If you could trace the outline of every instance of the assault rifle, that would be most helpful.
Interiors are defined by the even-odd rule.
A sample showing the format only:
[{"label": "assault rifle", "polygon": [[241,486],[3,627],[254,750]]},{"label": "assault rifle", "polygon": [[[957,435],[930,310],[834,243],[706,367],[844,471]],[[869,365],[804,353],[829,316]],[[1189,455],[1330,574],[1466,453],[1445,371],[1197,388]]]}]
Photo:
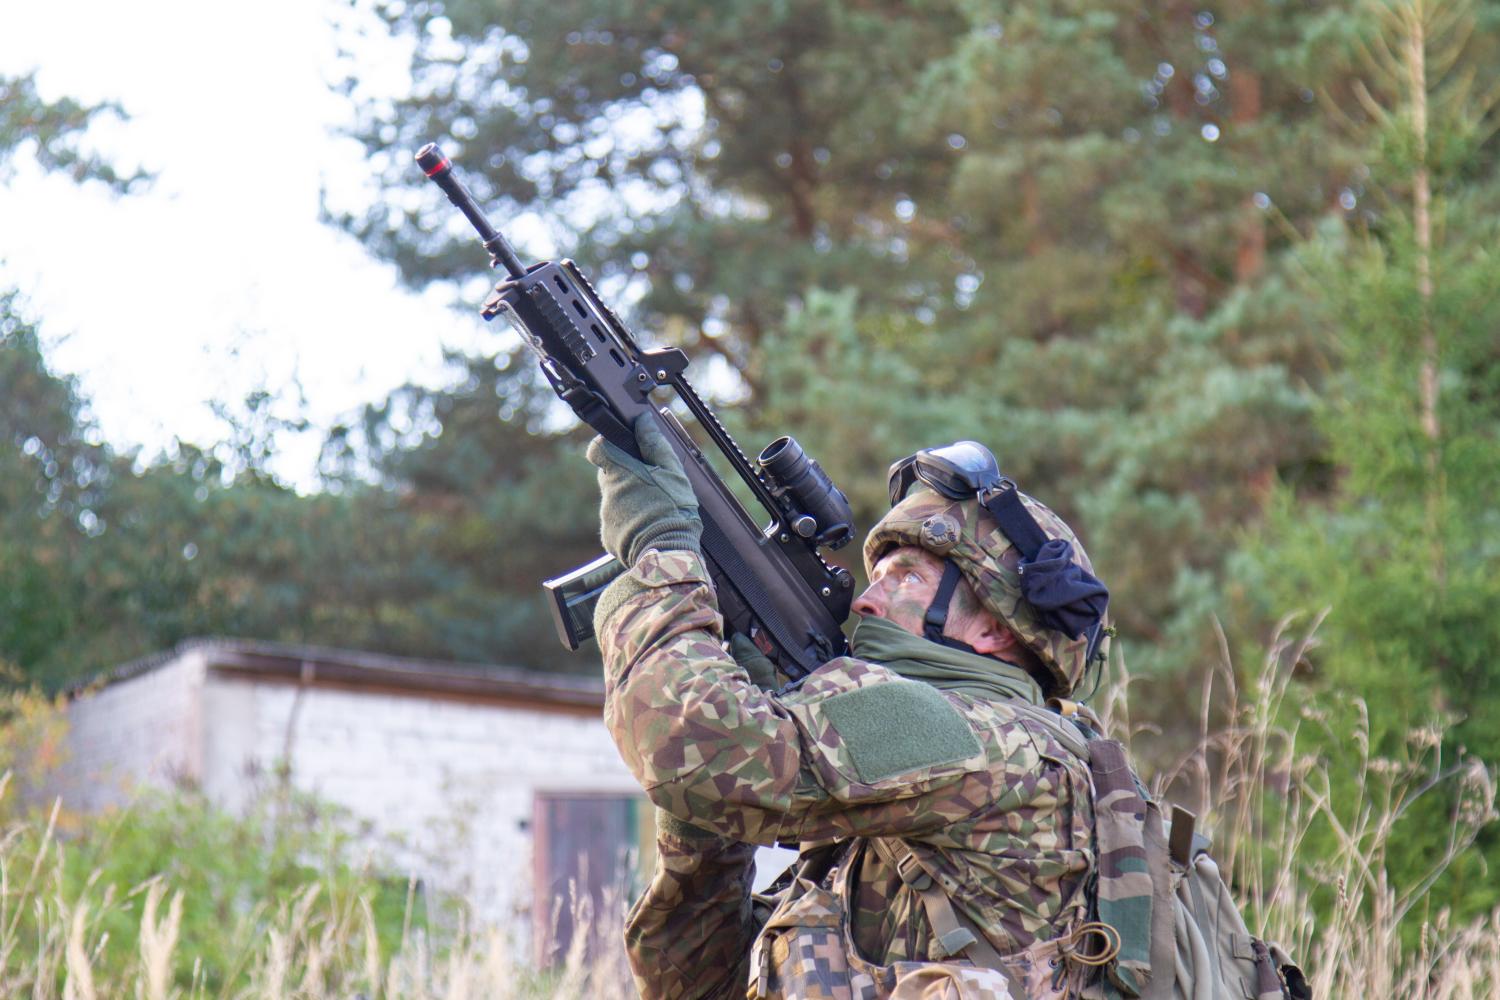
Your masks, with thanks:
[{"label": "assault rifle", "polygon": [[[847,649],[840,625],[847,618],[854,590],[851,573],[822,559],[819,547],[838,548],[854,536],[848,499],[791,437],[779,437],[763,450],[753,465],[684,375],[689,359],[678,349],[643,350],[571,259],[524,265],[503,235],[491,225],[436,144],[429,143],[416,154],[416,162],[476,229],[493,265],[507,273],[480,308],[486,321],[503,316],[535,354],[552,388],[583,422],[628,454],[639,456],[632,425],[643,413],[657,422],[681,459],[698,501],[703,525],[702,548],[728,633],[747,635],[794,681]],[[544,583],[561,640],[571,650],[593,635],[592,613],[599,594],[625,567],[608,554]],[[673,390],[724,463],[738,475],[771,519],[763,528],[734,496],[671,409],[651,399],[657,389]]]}]

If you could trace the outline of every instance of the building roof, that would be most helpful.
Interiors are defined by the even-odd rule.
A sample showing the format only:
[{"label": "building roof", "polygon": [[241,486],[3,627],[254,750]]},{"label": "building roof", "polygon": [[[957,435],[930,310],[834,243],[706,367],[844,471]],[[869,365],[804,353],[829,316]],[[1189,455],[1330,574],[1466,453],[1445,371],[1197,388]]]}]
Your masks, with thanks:
[{"label": "building roof", "polygon": [[403,691],[416,695],[548,705],[562,710],[601,709],[604,691],[602,681],[596,678],[534,671],[515,667],[428,660],[324,647],[238,639],[200,638],[187,640],[174,647],[127,663],[70,686],[64,693],[73,699],[97,688],[146,674],[193,652],[203,657],[209,670],[252,679],[361,690]]}]

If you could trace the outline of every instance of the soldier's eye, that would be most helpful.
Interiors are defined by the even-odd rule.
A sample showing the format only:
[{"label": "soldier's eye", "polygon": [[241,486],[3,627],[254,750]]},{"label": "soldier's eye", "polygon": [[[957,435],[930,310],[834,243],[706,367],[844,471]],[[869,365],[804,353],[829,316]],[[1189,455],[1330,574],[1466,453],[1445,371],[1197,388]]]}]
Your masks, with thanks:
[{"label": "soldier's eye", "polygon": [[921,583],[922,581],[920,574],[914,571],[908,571],[903,577],[903,583],[914,584]]}]

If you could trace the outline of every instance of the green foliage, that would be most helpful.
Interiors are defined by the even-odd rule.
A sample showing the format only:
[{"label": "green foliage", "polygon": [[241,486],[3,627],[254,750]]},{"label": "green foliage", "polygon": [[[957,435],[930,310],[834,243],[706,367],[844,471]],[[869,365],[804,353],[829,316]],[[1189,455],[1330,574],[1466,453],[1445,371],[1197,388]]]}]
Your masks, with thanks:
[{"label": "green foliage", "polygon": [[[438,137],[492,212],[547,222],[651,342],[682,346],[747,449],[792,432],[850,494],[861,526],[879,517],[887,463],[919,447],[967,436],[987,441],[1013,476],[1077,526],[1105,580],[1132,664],[1157,682],[1152,711],[1170,720],[1217,649],[1209,617],[1228,606],[1236,643],[1254,641],[1290,608],[1333,606],[1307,679],[1367,693],[1375,741],[1396,747],[1433,712],[1461,718],[1451,739],[1492,760],[1500,748],[1479,721],[1494,709],[1496,515],[1491,508],[1500,366],[1495,342],[1493,113],[1495,13],[1436,4],[1427,126],[1391,65],[1402,4],[1336,8],[1254,1],[1221,11],[1091,0],[875,5],[826,0],[706,5],[599,0],[553,6],[454,0],[440,4],[377,3],[388,30],[413,46],[413,93],[396,101],[369,100],[356,80],[346,86],[382,190],[368,206],[333,216],[413,285],[477,278],[483,258],[450,207],[410,166],[411,150]],[[6,298],[0,353],[0,655],[52,685],[197,634],[216,633],[590,671],[556,646],[536,582],[595,554],[593,471],[581,457],[584,439],[521,351],[453,358],[450,385],[402,388],[330,434],[323,455],[324,491],[300,496],[267,471],[277,438],[300,420],[272,388],[222,412],[228,440],[148,459],[101,448],[73,384],[46,370],[32,326]],[[58,104],[56,142],[75,142],[87,116]],[[1421,172],[1433,198],[1426,224],[1411,206]],[[2,155],[31,148],[12,124],[0,127]],[[1435,407],[1420,390],[1431,357]]]},{"label": "green foliage", "polygon": [[[1320,645],[1305,662],[1306,681],[1317,688],[1359,692],[1370,707],[1369,737],[1376,752],[1394,755],[1437,720],[1450,723],[1442,750],[1450,760],[1466,750],[1484,761],[1500,761],[1500,741],[1491,722],[1500,706],[1495,660],[1500,628],[1491,610],[1500,603],[1500,513],[1494,506],[1494,470],[1500,467],[1500,406],[1494,391],[1500,368],[1493,330],[1500,321],[1500,272],[1495,263],[1493,143],[1467,143],[1461,157],[1445,137],[1478,135],[1485,108],[1453,93],[1448,82],[1494,64],[1494,39],[1478,34],[1466,4],[1393,5],[1367,46],[1386,55],[1430,49],[1431,76],[1367,55],[1359,66],[1372,80],[1363,93],[1372,190],[1383,208],[1351,233],[1329,228],[1306,247],[1307,274],[1335,332],[1330,351],[1338,367],[1315,413],[1339,478],[1325,503],[1292,482],[1279,488],[1264,528],[1252,541],[1239,576],[1262,622],[1292,607],[1329,607]],[[1420,818],[1390,852],[1394,878],[1413,882],[1440,849],[1453,801],[1432,797],[1413,810]],[[1433,896],[1433,902],[1472,914],[1495,903],[1479,857],[1463,858]],[[1491,829],[1478,842],[1490,865],[1500,860],[1500,842]],[[1350,755],[1348,741],[1330,736],[1324,751],[1336,762]],[[1358,780],[1345,776],[1342,794]]]},{"label": "green foliage", "polygon": [[86,150],[81,142],[90,123],[102,117],[127,118],[119,105],[107,102],[99,105],[86,105],[67,97],[48,102],[37,91],[34,73],[19,76],[0,76],[0,179],[6,176],[18,151],[25,153],[45,170],[63,173],[77,182],[98,181],[118,191],[126,191],[149,180],[151,175],[139,170],[125,174],[103,158]]},{"label": "green foliage", "polygon": [[370,587],[370,600],[398,593],[404,620],[368,638],[384,649],[476,661],[591,672],[593,664],[568,655],[558,642],[538,584],[599,555],[595,469],[582,456],[588,436],[575,428],[558,430],[557,404],[527,356],[452,358],[459,377],[445,390],[406,386],[377,406],[368,407],[356,425],[337,429],[322,457],[326,476],[370,523],[370,532],[389,532],[387,544],[400,550],[372,556],[368,572],[385,574]]},{"label": "green foliage", "polygon": [[[1359,23],[1262,3],[1216,22],[1187,9],[1141,14],[1127,4],[926,4],[881,10],[836,1],[739,4],[731,15],[681,3],[644,9],[621,0],[539,8],[461,2],[380,6],[390,30],[415,42],[413,94],[396,102],[366,102],[356,80],[348,85],[384,195],[341,221],[415,284],[477,274],[473,240],[410,166],[410,149],[440,135],[483,203],[560,222],[576,253],[654,338],[690,350],[700,386],[721,400],[745,403],[731,420],[748,447],[794,432],[854,496],[862,525],[879,516],[884,467],[914,448],[966,436],[985,439],[1015,477],[1076,524],[1115,591],[1115,610],[1141,665],[1165,672],[1195,662],[1208,646],[1204,626],[1235,530],[1257,516],[1273,477],[1321,467],[1307,412],[1327,362],[1285,251],[1356,166],[1348,144],[1329,137],[1312,90],[1346,85],[1326,50],[1351,44]],[[591,471],[578,457],[584,436],[569,428],[524,354],[453,359],[457,379],[444,389],[404,388],[331,436],[325,451],[326,496],[296,497],[263,471],[279,429],[265,395],[226,415],[232,441],[118,469],[70,603],[90,612],[56,624],[18,660],[54,682],[201,631],[364,646],[395,652],[590,669],[557,649],[535,583],[594,554]]]},{"label": "green foliage", "polygon": [[402,938],[409,903],[405,880],[382,878],[379,872],[353,867],[349,861],[360,852],[338,817],[313,801],[281,792],[264,793],[242,816],[223,813],[194,792],[147,793],[129,806],[95,819],[60,846],[65,859],[57,891],[68,900],[99,892],[122,900],[122,905],[102,909],[94,926],[97,933],[109,935],[95,966],[117,976],[132,963],[140,948],[141,904],[146,887],[159,880],[183,897],[178,937],[180,960],[173,977],[183,988],[197,981],[214,990],[243,980],[265,927],[316,884],[325,907],[352,915],[364,897],[370,904],[380,945],[390,951]]},{"label": "green foliage", "polygon": [[416,284],[474,273],[472,241],[409,164],[409,149],[439,136],[484,203],[561,221],[577,256],[623,293],[639,293],[635,321],[694,355],[700,383],[746,405],[735,423],[749,445],[793,432],[855,497],[863,525],[878,515],[882,470],[910,449],[967,436],[986,440],[1020,482],[1074,521],[1112,584],[1120,622],[1141,666],[1169,673],[1212,653],[1206,627],[1236,530],[1257,517],[1278,474],[1327,480],[1309,404],[1327,369],[1327,352],[1289,250],[1359,171],[1357,148],[1331,129],[1317,92],[1347,93],[1351,76],[1329,53],[1351,50],[1368,19],[1259,2],[1215,17],[1186,7],[1146,12],[1126,3],[933,3],[882,9],[836,1],[738,4],[732,17],[691,5],[597,1],[548,9],[472,3],[378,5],[392,32],[415,45],[413,95],[396,103],[360,101],[357,132],[380,167],[384,198],[341,222]]},{"label": "green foliage", "polygon": [[350,845],[328,816],[302,806],[257,811],[239,820],[216,812],[191,793],[154,796],[69,836],[43,815],[8,816],[0,843],[0,870],[7,874],[4,909],[0,909],[0,994],[54,1000],[78,997],[251,1000],[441,997],[453,1000],[475,996],[537,1000],[588,996],[614,1000],[634,995],[619,946],[624,909],[615,899],[594,913],[586,905],[573,914],[576,927],[593,929],[616,947],[612,953],[592,957],[575,947],[558,968],[539,970],[515,958],[515,943],[496,931],[471,931],[462,916],[437,908],[402,881],[387,881],[345,863]]},{"label": "green foliage", "polygon": [[83,405],[73,381],[50,373],[43,358],[37,328],[20,313],[15,293],[0,294],[0,659],[27,671],[78,627],[79,582],[72,571],[88,533],[97,525],[96,503],[112,472],[106,453],[91,437],[81,415]]},{"label": "green foliage", "polygon": [[239,814],[224,813],[192,789],[142,791],[126,806],[85,817],[43,797],[63,761],[67,721],[60,705],[25,689],[5,692],[0,709],[0,844],[0,868],[6,872],[4,906],[0,908],[0,992],[12,995],[24,978],[16,967],[47,948],[60,912],[85,922],[99,943],[90,957],[96,974],[123,982],[143,952],[152,952],[155,921],[146,919],[170,888],[172,937],[180,949],[169,975],[180,986],[214,990],[244,982],[265,929],[317,887],[325,907],[348,918],[358,909],[367,913],[377,946],[391,952],[410,932],[413,918],[425,927],[428,910],[413,913],[405,880],[382,879],[380,854],[359,843],[348,817],[278,782],[264,784]]}]

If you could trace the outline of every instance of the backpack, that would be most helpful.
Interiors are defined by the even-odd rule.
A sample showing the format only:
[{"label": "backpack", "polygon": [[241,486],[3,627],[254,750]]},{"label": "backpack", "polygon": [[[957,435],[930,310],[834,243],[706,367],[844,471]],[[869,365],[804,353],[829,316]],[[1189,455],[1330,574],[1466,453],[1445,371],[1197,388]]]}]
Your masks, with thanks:
[{"label": "backpack", "polygon": [[1121,937],[1118,952],[1102,967],[1103,976],[1083,995],[1115,1000],[1138,997],[1147,1000],[1195,1000],[1199,997],[1221,997],[1250,1000],[1311,1000],[1305,977],[1282,948],[1251,935],[1211,855],[1207,839],[1195,833],[1195,816],[1186,810],[1174,807],[1171,823],[1163,823],[1160,805],[1146,794],[1118,742],[1095,736],[1087,741],[1094,788],[1097,867],[1090,906],[1099,921],[1116,929]]},{"label": "backpack", "polygon": [[[1090,942],[1072,957],[1096,970],[1080,995],[1095,1000],[1312,1000],[1305,976],[1282,948],[1251,935],[1210,853],[1208,840],[1195,832],[1194,815],[1174,807],[1170,824],[1162,819],[1161,805],[1151,798],[1129,764],[1122,744],[1100,735],[1101,726],[1088,709],[1063,702],[1046,709],[1013,702],[1021,716],[1046,726],[1075,754],[1088,762],[1093,786],[1096,869],[1088,884],[1090,920],[1083,928]],[[922,894],[923,905],[933,928],[970,928],[941,891]],[[983,967],[993,965],[993,953],[981,939],[964,949],[964,957]],[[915,856],[899,839],[887,838],[889,856],[915,864]]]}]

